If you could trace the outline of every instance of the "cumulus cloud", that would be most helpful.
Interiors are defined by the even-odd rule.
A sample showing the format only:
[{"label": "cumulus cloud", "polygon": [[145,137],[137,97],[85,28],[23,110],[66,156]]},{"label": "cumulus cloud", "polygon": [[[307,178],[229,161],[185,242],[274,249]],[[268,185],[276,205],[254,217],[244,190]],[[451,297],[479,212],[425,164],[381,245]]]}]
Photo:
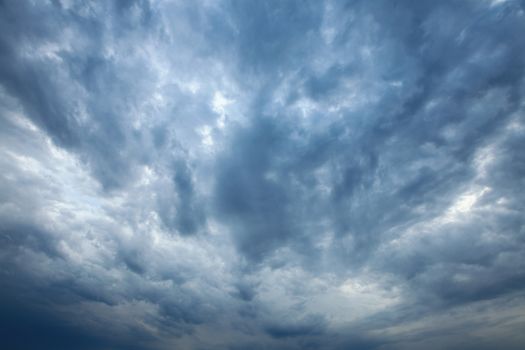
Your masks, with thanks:
[{"label": "cumulus cloud", "polygon": [[173,349],[420,349],[521,349],[524,345],[525,230],[524,199],[525,157],[524,81],[525,67],[525,3],[521,1],[228,1],[191,3],[172,1],[114,1],[95,3],[62,0],[37,2],[0,0],[0,262],[1,266],[0,323],[2,342],[13,349]]}]

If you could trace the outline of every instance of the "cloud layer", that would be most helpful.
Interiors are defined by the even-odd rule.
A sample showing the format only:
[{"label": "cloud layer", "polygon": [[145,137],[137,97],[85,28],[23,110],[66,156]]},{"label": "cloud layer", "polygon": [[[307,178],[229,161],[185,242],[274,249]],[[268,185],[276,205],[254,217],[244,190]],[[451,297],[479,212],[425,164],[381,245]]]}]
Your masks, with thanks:
[{"label": "cloud layer", "polygon": [[208,1],[194,2],[133,0],[100,2],[0,0],[0,300],[0,332],[2,343],[10,349],[359,349],[522,349],[525,345],[525,206],[525,40],[525,1]]}]

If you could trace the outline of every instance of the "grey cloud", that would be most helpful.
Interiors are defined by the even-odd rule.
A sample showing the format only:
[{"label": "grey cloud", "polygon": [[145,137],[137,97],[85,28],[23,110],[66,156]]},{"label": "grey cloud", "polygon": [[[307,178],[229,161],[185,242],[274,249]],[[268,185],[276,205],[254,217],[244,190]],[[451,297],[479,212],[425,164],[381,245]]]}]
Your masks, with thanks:
[{"label": "grey cloud", "polygon": [[277,324],[271,324],[266,327],[266,331],[274,338],[286,338],[291,337],[310,336],[317,335],[323,332],[324,325],[325,321],[320,315],[310,315],[309,317],[294,324],[287,324],[283,325]]},{"label": "grey cloud", "polygon": [[523,109],[525,56],[523,1],[331,1],[319,2],[235,1],[192,3],[157,1],[116,1],[105,3],[0,1],[0,213],[1,307],[2,341],[13,348],[94,349],[146,348],[409,349],[428,344],[428,348],[519,348],[525,343],[517,330],[523,324],[524,252],[523,228],[524,128]]},{"label": "grey cloud", "polygon": [[[278,73],[280,69],[288,70],[291,65],[300,67],[300,58],[309,55],[309,51],[318,39],[318,27],[320,23],[322,10],[322,4],[314,1],[309,1],[301,3],[272,1],[253,3],[248,3],[241,1],[232,1],[228,9],[232,17],[237,35],[235,39],[239,53],[240,65],[248,71],[252,70],[265,75]],[[251,16],[255,12],[258,16]]]}]

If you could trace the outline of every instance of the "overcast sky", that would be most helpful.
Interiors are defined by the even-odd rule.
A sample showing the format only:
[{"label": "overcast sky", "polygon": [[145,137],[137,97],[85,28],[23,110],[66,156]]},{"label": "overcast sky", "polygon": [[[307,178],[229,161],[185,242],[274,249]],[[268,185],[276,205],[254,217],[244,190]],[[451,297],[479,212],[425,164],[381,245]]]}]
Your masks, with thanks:
[{"label": "overcast sky", "polygon": [[525,0],[385,1],[268,1],[250,0],[148,1],[0,0],[0,347],[12,350],[206,350],[283,349],[357,350],[374,349],[525,349]]}]

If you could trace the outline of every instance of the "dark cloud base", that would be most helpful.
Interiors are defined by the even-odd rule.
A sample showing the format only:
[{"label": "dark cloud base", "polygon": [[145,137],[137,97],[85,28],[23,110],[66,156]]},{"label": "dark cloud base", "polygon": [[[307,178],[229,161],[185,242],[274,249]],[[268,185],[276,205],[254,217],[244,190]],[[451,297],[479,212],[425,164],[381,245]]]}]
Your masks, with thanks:
[{"label": "dark cloud base", "polygon": [[230,1],[211,2],[131,1],[86,2],[59,0],[37,2],[0,0],[0,342],[5,349],[516,349],[525,348],[525,196],[525,84],[525,2],[516,0],[442,1]]}]

